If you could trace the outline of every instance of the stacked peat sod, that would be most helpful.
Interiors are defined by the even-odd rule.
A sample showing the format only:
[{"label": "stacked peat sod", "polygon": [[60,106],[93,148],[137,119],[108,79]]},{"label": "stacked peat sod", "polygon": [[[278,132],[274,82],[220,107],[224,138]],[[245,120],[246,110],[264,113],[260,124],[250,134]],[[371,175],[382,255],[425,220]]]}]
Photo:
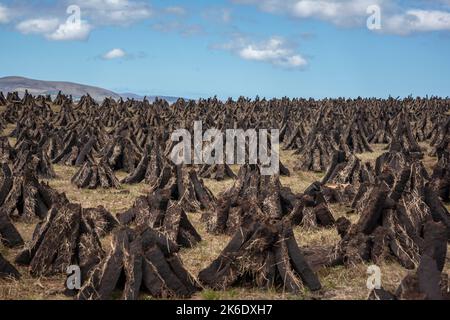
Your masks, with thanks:
[{"label": "stacked peat sod", "polygon": [[148,195],[139,197],[131,208],[125,212],[118,214],[119,221],[124,225],[128,225],[133,224],[139,227],[146,226],[160,231],[172,241],[182,247],[192,247],[201,241],[201,237],[190,222],[186,212],[195,212],[201,210],[214,210],[216,200],[212,193],[204,184],[202,180],[198,178],[196,171],[182,166],[173,166],[167,165],[161,170],[161,174],[151,187]]},{"label": "stacked peat sod", "polygon": [[56,174],[53,168],[52,162],[45,151],[45,147],[35,143],[31,140],[24,138],[24,140],[18,140],[15,147],[15,151],[14,168],[13,167],[14,172],[21,172],[27,167],[31,166],[33,171],[42,179],[52,179],[56,177]]},{"label": "stacked peat sod", "polygon": [[442,223],[437,223],[429,220],[424,226],[424,243],[419,265],[416,271],[407,275],[402,281],[394,295],[382,288],[373,289],[368,299],[375,300],[450,300],[450,294],[448,290],[449,280],[449,275],[443,272],[446,259],[447,247],[447,231],[445,227]]},{"label": "stacked peat sod", "polygon": [[21,172],[13,175],[7,164],[3,164],[2,167],[3,174],[1,179],[0,200],[1,210],[13,219],[20,219],[27,222],[30,222],[37,218],[41,219],[45,218],[49,209],[53,204],[58,195],[57,192],[44,183],[39,182],[33,171],[32,167],[28,167]]},{"label": "stacked peat sod", "polygon": [[377,124],[377,128],[376,129],[368,138],[369,143],[374,144],[388,144],[391,142],[393,134],[392,131],[389,120],[390,119],[384,116],[380,119],[375,119],[375,123]]},{"label": "stacked peat sod", "polygon": [[[103,152],[103,161],[109,165],[113,170],[123,170],[131,174],[136,168],[140,161],[142,152],[138,146],[123,132],[119,135],[117,135],[112,138],[108,145],[105,146]],[[128,134],[128,130],[124,132]]]},{"label": "stacked peat sod", "polygon": [[435,165],[431,179],[432,181],[432,188],[437,192],[443,202],[450,202],[450,118],[449,116],[446,122],[445,122],[440,131],[441,133],[436,140],[435,145],[430,155],[438,157],[438,163]]},{"label": "stacked peat sod", "polygon": [[135,202],[132,208],[123,213],[117,215],[119,222],[123,225],[127,225],[134,224],[138,226],[146,226],[157,230],[162,233],[171,241],[182,247],[189,248],[194,246],[201,241],[201,237],[190,222],[186,213],[181,204],[183,202],[174,200],[172,198],[170,189],[165,189],[156,191],[146,196],[141,196]]},{"label": "stacked peat sod", "polygon": [[198,174],[201,178],[212,179],[218,181],[222,181],[228,179],[233,179],[237,178],[233,171],[228,164],[224,163],[226,164],[216,164],[210,165],[206,164],[202,166],[199,170]]},{"label": "stacked peat sod", "polygon": [[326,117],[323,107],[319,112],[317,121],[308,136],[305,144],[301,148],[297,150],[298,160],[294,170],[310,171],[321,172],[326,171],[331,162],[334,152],[339,149],[339,148],[330,131],[326,126]]},{"label": "stacked peat sod", "polygon": [[21,276],[18,270],[9,262],[3,257],[1,253],[0,254],[0,280],[3,279],[20,279]]},{"label": "stacked peat sod", "polygon": [[278,220],[286,216],[294,225],[304,224],[310,226],[323,226],[328,227],[335,224],[322,193],[313,187],[309,188],[303,195],[296,195],[288,188],[282,186],[278,175],[268,176],[261,175],[260,166],[247,164],[242,166],[238,174],[236,181],[232,187],[219,195],[216,207],[203,213],[202,220],[206,223],[208,232],[215,234],[226,234],[230,235],[234,234],[241,224],[241,219],[247,214],[248,206],[244,206],[246,202],[254,202],[263,214]]},{"label": "stacked peat sod", "polygon": [[0,92],[0,106],[5,106],[7,103],[6,98],[4,96],[3,92]]},{"label": "stacked peat sod", "polygon": [[[0,208],[0,244],[8,248],[16,248],[22,246],[24,242],[20,234],[8,216],[3,208]],[[14,266],[3,257],[0,252],[0,279],[5,278],[13,278],[18,279],[20,278],[20,274]]]},{"label": "stacked peat sod", "polygon": [[302,122],[294,127],[294,124],[291,122],[287,122],[281,129],[280,135],[280,139],[283,144],[283,150],[294,150],[301,149],[305,143],[307,133],[303,123]]},{"label": "stacked peat sod", "polygon": [[343,136],[343,141],[345,146],[353,153],[358,153],[373,152],[373,151],[369,144],[365,133],[367,131],[364,126],[362,119],[361,120],[362,114],[358,111],[357,115],[355,116],[345,130]]},{"label": "stacked peat sod", "polygon": [[[219,195],[216,207],[203,213],[202,219],[207,225],[208,232],[215,234],[226,234],[230,235],[234,234],[240,225],[241,219],[249,208],[241,206],[251,198],[255,199],[262,203],[266,198],[265,210],[269,216],[276,218],[284,216],[290,213],[295,205],[295,197],[289,189],[285,188],[281,190],[280,185],[279,180],[275,181],[268,181],[275,178],[271,176],[261,176],[259,166],[246,164],[240,168],[237,179],[232,187]],[[270,206],[271,202],[279,202],[274,206]],[[271,188],[278,188],[279,190],[268,190]],[[275,198],[269,200],[269,195]],[[280,205],[280,199],[285,200]]]},{"label": "stacked peat sod", "polygon": [[203,284],[216,290],[225,290],[234,286],[252,286],[269,289],[277,288],[294,294],[301,292],[304,285],[313,291],[321,289],[320,281],[314,273],[300,250],[295,239],[290,222],[285,219],[272,219],[264,215],[255,203],[244,204],[247,214],[241,220],[241,225],[225,248],[211,265],[199,273],[199,281]]},{"label": "stacked peat sod", "polygon": [[91,209],[83,209],[80,205],[71,203],[61,194],[59,199],[52,207],[45,219],[38,223],[33,234],[33,238],[17,256],[15,262],[19,265],[28,266],[32,276],[48,276],[65,273],[70,265],[77,265],[81,268],[82,282],[86,279],[91,269],[99,263],[104,255],[99,239],[115,228],[118,224],[117,220],[107,211],[102,207]]},{"label": "stacked peat sod", "polygon": [[169,194],[171,200],[178,202],[182,209],[188,212],[196,212],[202,210],[210,210],[215,207],[216,200],[213,194],[204,184],[203,180],[199,179],[196,171],[185,166],[181,165],[178,166],[167,164],[162,170],[160,175],[156,181],[150,186],[150,193],[154,193],[160,191],[164,194]]},{"label": "stacked peat sod", "polygon": [[299,201],[289,188],[282,188],[278,176],[262,176],[258,165],[242,165],[236,184],[220,196],[216,210],[205,213],[202,218],[206,222],[209,232],[233,234],[232,239],[216,260],[207,268],[199,273],[199,279],[201,283],[217,290],[224,290],[233,286],[242,285],[247,285],[265,288],[275,288],[294,293],[299,293],[305,284],[310,290],[319,290],[321,286],[319,280],[310,268],[297,245],[292,228],[292,221],[300,208]]},{"label": "stacked peat sod", "polygon": [[433,145],[433,149],[430,153],[430,156],[436,156],[440,159],[446,152],[450,152],[450,116],[446,116],[448,117],[443,121],[442,125],[438,126],[439,128],[436,133],[435,136],[431,142],[432,147]]},{"label": "stacked peat sod", "polygon": [[22,246],[24,243],[22,237],[16,228],[4,209],[0,207],[0,243],[9,248],[14,248]]},{"label": "stacked peat sod", "polygon": [[432,173],[431,180],[432,189],[438,194],[442,201],[446,202],[450,202],[450,150],[442,154],[438,162],[434,168]]},{"label": "stacked peat sod", "polygon": [[293,225],[300,225],[305,229],[329,228],[335,226],[336,222],[331,211],[328,206],[329,200],[327,200],[329,194],[328,189],[324,188],[320,183],[316,182],[307,188],[303,194],[299,198],[292,212],[289,217]]},{"label": "stacked peat sod", "polygon": [[51,161],[46,151],[46,141],[49,130],[46,124],[35,124],[36,128],[28,127],[29,124],[25,121],[19,122],[16,128],[11,134],[12,137],[17,137],[16,142],[14,147],[11,146],[8,140],[4,137],[2,139],[2,146],[0,151],[1,155],[0,156],[4,161],[9,161],[15,173],[20,173],[24,171],[26,167],[32,167],[33,171],[41,178],[46,179],[52,179],[56,177]]},{"label": "stacked peat sod", "polygon": [[119,229],[114,233],[111,246],[111,252],[95,267],[76,298],[82,300],[112,300],[116,291],[121,291],[121,299],[128,300],[137,300],[141,294],[148,294],[156,298],[187,298],[200,289],[194,279],[185,269],[177,254],[179,247],[173,242],[160,233],[148,227],[143,226],[136,229],[123,228]]},{"label": "stacked peat sod", "polygon": [[367,260],[378,264],[388,258],[397,260],[404,268],[413,269],[419,266],[421,256],[429,245],[425,240],[423,230],[428,223],[432,229],[438,222],[446,230],[448,239],[450,239],[450,214],[431,187],[423,164],[412,156],[402,153],[389,153],[380,157],[377,161],[378,172],[375,183],[371,185],[362,185],[354,201],[356,209],[360,216],[358,222],[352,225],[347,219],[341,217],[337,222],[338,230],[342,239],[335,250],[326,250],[310,254],[314,265],[329,265],[343,264],[351,266]]},{"label": "stacked peat sod", "polygon": [[371,184],[375,182],[374,172],[370,163],[364,163],[354,155],[346,155],[346,153],[342,151],[337,151],[334,155],[326,174],[322,180],[321,183],[325,189],[327,201],[349,204],[352,202],[362,184]]},{"label": "stacked peat sod", "polygon": [[86,161],[76,174],[71,178],[71,183],[81,189],[96,189],[100,187],[105,189],[110,188],[120,188],[120,184],[119,180],[115,177],[114,173],[111,168],[102,161],[101,160],[99,164],[95,164],[90,161]]},{"label": "stacked peat sod", "polygon": [[417,158],[423,158],[423,151],[419,145],[413,134],[410,121],[408,120],[408,116],[406,112],[402,111],[397,115],[396,124],[396,128],[394,131],[394,135],[390,144],[389,149],[392,152],[403,152],[408,154]]}]

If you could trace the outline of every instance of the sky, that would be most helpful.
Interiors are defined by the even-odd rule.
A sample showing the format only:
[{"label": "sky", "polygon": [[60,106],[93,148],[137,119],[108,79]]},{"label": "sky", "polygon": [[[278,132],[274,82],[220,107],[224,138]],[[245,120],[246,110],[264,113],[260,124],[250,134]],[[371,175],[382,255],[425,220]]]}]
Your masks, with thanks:
[{"label": "sky", "polygon": [[42,80],[69,81],[98,86],[120,93],[175,96],[189,98],[217,96],[223,99],[230,97],[302,97],[306,98],[353,97],[423,96],[427,95],[450,96],[450,0],[215,0],[174,1],[170,0],[79,0],[45,1],[0,0],[0,76],[22,76]]}]

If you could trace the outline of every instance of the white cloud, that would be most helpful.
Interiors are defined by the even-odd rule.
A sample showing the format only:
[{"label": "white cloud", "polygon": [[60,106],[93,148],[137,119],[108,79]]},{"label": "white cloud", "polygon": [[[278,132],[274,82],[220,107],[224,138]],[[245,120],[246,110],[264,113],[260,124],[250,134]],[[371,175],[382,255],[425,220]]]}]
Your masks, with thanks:
[{"label": "white cloud", "polygon": [[0,24],[4,24],[9,22],[9,13],[10,15],[9,9],[4,6],[1,3],[0,6]]},{"label": "white cloud", "polygon": [[153,24],[152,27],[155,30],[159,32],[169,33],[172,32],[177,33],[183,36],[189,37],[190,36],[194,36],[198,35],[205,34],[205,31],[201,25],[197,24],[190,24],[182,22],[176,21],[170,21],[168,22],[164,22]]},{"label": "white cloud", "polygon": [[385,31],[396,34],[405,35],[415,32],[428,32],[435,31],[450,30],[450,13],[442,11],[413,10],[412,10],[408,10],[405,14],[391,16],[386,20]]},{"label": "white cloud", "polygon": [[259,1],[255,0],[233,0],[237,3],[248,4],[255,4],[262,10],[271,13],[286,14],[298,18],[313,18],[331,22],[338,25],[342,25],[359,24],[365,20],[367,16],[366,10],[369,6],[374,5],[383,6],[387,4],[386,0],[283,0],[263,0]]},{"label": "white cloud", "polygon": [[145,2],[126,0],[70,0],[70,4],[74,4],[80,6],[82,14],[87,16],[93,20],[96,24],[117,25],[129,25],[148,18],[152,15],[152,10]]},{"label": "white cloud", "polygon": [[211,8],[203,11],[202,15],[204,19],[211,20],[209,21],[219,22],[227,24],[227,23],[231,22],[232,18],[232,13],[231,9],[227,8]]},{"label": "white cloud", "polygon": [[23,34],[43,34],[48,40],[59,41],[67,41],[84,40],[88,38],[92,28],[90,24],[83,20],[77,22],[71,21],[69,18],[65,23],[60,23],[59,19],[55,18],[36,18],[22,21],[16,25],[16,29]]},{"label": "white cloud", "polygon": [[[329,22],[339,26],[354,26],[365,27],[368,16],[367,7],[374,5],[378,5],[381,9],[381,32],[402,35],[418,32],[446,31],[450,30],[450,14],[448,7],[450,0],[442,0],[436,1],[432,6],[428,1],[416,2],[413,3],[424,8],[421,9],[412,9],[407,7],[409,3],[398,0],[394,1],[384,0],[233,0],[235,3],[256,5],[260,10],[274,14],[282,14],[301,19],[311,18]],[[442,3],[440,9],[434,9],[440,5],[436,2]],[[433,10],[429,9],[423,9],[427,7],[433,7]]]},{"label": "white cloud", "polygon": [[358,23],[366,18],[367,14],[366,12],[368,7],[375,4],[380,5],[383,1],[369,0],[358,0],[336,1],[325,1],[317,0],[319,1],[304,0],[302,1],[298,1],[293,7],[292,13],[295,17],[304,18],[316,18],[327,21],[330,21],[336,24],[341,25]]},{"label": "white cloud", "polygon": [[59,25],[59,20],[56,18],[38,18],[36,19],[31,19],[20,22],[16,27],[18,31],[24,34],[48,34],[55,31]]},{"label": "white cloud", "polygon": [[238,37],[231,42],[224,45],[215,46],[217,48],[227,50],[233,52],[243,59],[269,63],[275,66],[292,69],[301,68],[305,67],[308,63],[304,57],[298,53],[288,44],[286,40],[280,37],[272,37],[265,41],[259,42],[251,41],[243,37]]},{"label": "white cloud", "polygon": [[102,58],[106,60],[110,60],[123,58],[127,55],[125,51],[124,50],[119,48],[114,48],[116,49],[113,49],[103,55]]},{"label": "white cloud", "polygon": [[68,20],[64,23],[59,25],[57,29],[53,32],[46,35],[49,40],[60,41],[84,40],[88,38],[90,33],[92,29],[91,25],[85,21],[82,20],[78,23],[74,23]]},{"label": "white cloud", "polygon": [[185,15],[187,13],[185,8],[178,6],[171,6],[166,8],[165,7],[165,11],[170,14],[179,15]]},{"label": "white cloud", "polygon": [[[152,13],[150,6],[143,1],[123,0],[65,0],[66,6],[73,5],[80,6],[81,22],[75,24],[73,20],[73,15],[68,18],[69,13],[65,13],[64,6],[45,6],[39,7],[34,5],[26,6],[17,6],[13,8],[8,8],[0,3],[0,23],[8,23],[12,22],[16,23],[16,30],[25,34],[40,34],[44,36],[49,40],[60,41],[84,40],[88,38],[93,29],[100,26],[109,25],[127,26],[150,17]],[[22,19],[17,22],[18,18]]]}]

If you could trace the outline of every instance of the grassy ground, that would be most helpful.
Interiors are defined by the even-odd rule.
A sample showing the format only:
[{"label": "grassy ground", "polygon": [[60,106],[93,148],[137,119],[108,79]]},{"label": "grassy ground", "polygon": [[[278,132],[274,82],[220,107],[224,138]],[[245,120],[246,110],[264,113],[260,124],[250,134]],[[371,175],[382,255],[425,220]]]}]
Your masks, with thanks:
[{"label": "grassy ground", "polygon": [[[366,273],[368,265],[362,264],[352,268],[338,267],[319,270],[318,274],[323,286],[322,292],[312,293],[305,289],[300,295],[293,295],[273,290],[264,290],[244,288],[235,288],[225,291],[214,291],[206,289],[195,295],[193,299],[215,300],[220,299],[366,299],[368,294],[366,283],[368,277]],[[122,212],[132,205],[137,196],[144,194],[148,191],[148,186],[142,184],[131,186],[124,185],[121,190],[80,190],[70,184],[70,179],[76,172],[75,168],[57,165],[55,168],[58,178],[47,182],[53,187],[66,194],[71,201],[80,203],[85,207],[95,207],[101,205],[114,213]],[[65,276],[60,276],[49,278],[33,278],[28,275],[26,268],[18,268],[23,276],[20,281],[0,281],[0,299],[67,299],[60,293],[64,290]],[[213,236],[207,233],[205,227],[201,222],[199,213],[190,213],[189,218],[204,240],[193,249],[183,249],[180,255],[186,267],[192,275],[196,275],[213,261],[227,244],[230,238],[226,236]],[[302,192],[313,182],[319,180],[323,177],[323,173],[297,172],[292,171],[295,161],[295,155],[290,151],[281,153],[281,160],[292,172],[291,177],[281,177],[282,184],[292,188],[294,192]],[[334,228],[313,230],[297,227],[294,232],[299,246],[334,245],[339,241],[339,236]],[[390,290],[395,290],[407,271],[394,262],[387,262],[381,266],[383,286]],[[221,192],[233,185],[232,179],[222,182],[206,180],[206,184],[216,196]],[[331,209],[335,217],[345,216],[353,222],[357,222],[358,216],[350,213],[347,207],[339,205],[332,205]],[[373,162],[378,156],[384,152],[386,145],[374,145],[374,152],[358,155],[362,160]],[[18,222],[17,227],[25,240],[30,240],[35,226]],[[0,245],[0,252],[8,259],[12,261],[19,250],[8,250]],[[427,156],[423,161],[429,171],[436,160]],[[109,238],[102,240],[105,250],[109,250]],[[447,258],[446,271],[450,273],[450,260]],[[122,179],[126,174],[120,171],[117,176]],[[144,295],[142,299],[152,299]],[[238,171],[237,166],[232,169]],[[428,148],[427,144],[422,147]]]}]

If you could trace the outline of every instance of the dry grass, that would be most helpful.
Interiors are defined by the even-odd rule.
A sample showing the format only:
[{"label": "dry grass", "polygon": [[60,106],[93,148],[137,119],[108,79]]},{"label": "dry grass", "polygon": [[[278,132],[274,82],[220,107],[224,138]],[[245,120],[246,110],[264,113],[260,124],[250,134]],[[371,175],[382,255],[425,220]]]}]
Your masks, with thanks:
[{"label": "dry grass", "polygon": [[[366,300],[370,292],[367,288],[367,280],[368,276],[367,271],[369,264],[360,264],[348,269],[347,267],[341,266],[330,268],[325,268],[318,271],[318,275],[323,285],[323,299],[338,300]],[[384,288],[391,291],[395,291],[401,281],[406,275],[408,271],[401,267],[398,263],[392,262],[388,262],[379,266],[381,270],[382,280],[382,284]]]},{"label": "dry grass", "polygon": [[388,145],[386,144],[375,144],[371,145],[373,152],[367,152],[359,154],[357,154],[357,156],[361,161],[365,162],[369,162],[373,164],[374,165],[375,164],[375,160],[384,153],[387,152]]},{"label": "dry grass", "polygon": [[434,167],[438,161],[437,157],[430,157],[429,154],[432,150],[432,149],[429,144],[425,142],[418,143],[422,149],[424,153],[424,158],[422,161],[425,167],[429,174],[431,174],[433,170]]},{"label": "dry grass", "polygon": [[295,166],[298,156],[293,153],[296,151],[288,150],[280,152],[280,159],[283,164],[289,169],[291,173],[291,177],[281,177],[280,179],[283,185],[291,188],[293,192],[297,193],[301,193],[305,191],[311,184],[322,179],[325,173],[319,173],[299,171],[294,171],[293,169]]},{"label": "dry grass", "polygon": [[[70,183],[70,179],[74,176],[78,169],[79,168],[55,165],[54,168],[57,175],[56,179],[45,181],[50,184],[50,186],[61,192],[65,193],[70,201],[82,204],[85,208],[103,206],[112,213],[119,213],[126,210],[132,206],[136,198],[147,193],[149,189],[149,186],[142,183],[134,185],[122,185],[121,189],[100,189],[95,190],[79,189]],[[115,175],[120,179],[126,177],[127,173],[123,172],[119,172]]]},{"label": "dry grass", "polygon": [[[22,276],[20,280],[0,280],[0,300],[57,300],[68,299],[62,293],[64,289],[65,281],[64,275],[46,278],[45,277],[37,278],[30,277],[27,267],[20,267],[16,266]],[[31,240],[35,224],[16,223],[15,225],[25,241]],[[0,245],[0,251],[8,261],[12,261],[20,251],[19,249],[7,249]]]},{"label": "dry grass", "polygon": [[[319,269],[318,274],[321,281],[323,288],[319,298],[333,300],[363,300],[367,299],[369,293],[366,283],[368,277],[367,272],[369,265],[363,263],[350,268],[341,266]],[[300,246],[305,247],[324,246],[329,247],[337,245],[340,241],[340,237],[335,228],[308,229],[303,227],[299,227],[294,230],[295,237]],[[385,289],[394,291],[408,271],[404,270],[398,263],[390,262],[380,266],[382,273],[382,282]],[[335,218],[345,217],[355,224],[360,216],[351,212],[350,208],[337,204],[332,204],[330,208]]]},{"label": "dry grass", "polygon": [[[16,126],[13,124],[8,124],[4,130],[3,129],[2,135],[5,136],[9,136],[15,128]],[[14,147],[16,144],[17,139],[9,137],[8,139],[11,146]]]},{"label": "dry grass", "polygon": [[[337,267],[319,270],[318,274],[323,285],[321,293],[312,293],[305,289],[300,295],[287,294],[280,291],[249,288],[234,288],[224,291],[214,291],[206,289],[195,295],[193,299],[219,300],[240,299],[366,299],[368,295],[366,283],[368,277],[366,273],[368,265],[360,264],[351,268]],[[81,190],[71,185],[70,180],[77,168],[56,165],[55,170],[59,178],[49,181],[49,184],[61,192],[65,192],[70,201],[80,203],[85,207],[95,207],[101,204],[107,209],[114,213],[122,212],[130,207],[138,196],[144,194],[148,191],[148,186],[144,184],[129,186],[124,186],[119,190]],[[7,299],[67,299],[61,293],[64,288],[65,276],[35,279],[29,276],[26,268],[19,268],[23,278],[19,281],[0,281],[0,300]],[[204,225],[200,220],[201,213],[190,213],[189,218],[202,237],[203,241],[192,249],[183,249],[180,255],[188,271],[195,276],[218,256],[231,238],[227,236],[214,236],[207,233]],[[297,172],[292,171],[297,157],[290,151],[283,151],[280,156],[282,161],[291,171],[292,177],[281,177],[282,184],[290,187],[293,191],[298,193],[302,192],[312,183],[321,179],[325,173]],[[332,246],[339,242],[339,236],[334,228],[326,229],[308,229],[298,226],[294,231],[296,239],[300,246],[308,246],[321,245]],[[390,290],[395,290],[407,271],[394,262],[387,262],[381,266],[383,286]],[[226,180],[221,182],[205,179],[205,183],[216,196],[233,185],[234,180]],[[350,212],[349,208],[339,205],[330,205],[331,209],[335,218],[344,216],[353,222],[357,222],[358,216]],[[357,155],[364,161],[373,161],[384,152],[385,145],[373,145],[374,152]],[[17,223],[17,227],[25,240],[30,240],[34,229],[34,224]],[[0,246],[0,251],[8,260],[12,261],[19,250],[10,250]],[[110,250],[110,236],[102,240],[105,251]],[[428,170],[436,159],[426,158],[425,162]],[[446,271],[450,273],[450,261],[447,257]],[[120,180],[127,174],[120,171],[117,175]],[[239,167],[233,166],[232,169],[237,173]],[[142,299],[152,299],[148,295]],[[450,209],[450,203],[446,206]]]}]

